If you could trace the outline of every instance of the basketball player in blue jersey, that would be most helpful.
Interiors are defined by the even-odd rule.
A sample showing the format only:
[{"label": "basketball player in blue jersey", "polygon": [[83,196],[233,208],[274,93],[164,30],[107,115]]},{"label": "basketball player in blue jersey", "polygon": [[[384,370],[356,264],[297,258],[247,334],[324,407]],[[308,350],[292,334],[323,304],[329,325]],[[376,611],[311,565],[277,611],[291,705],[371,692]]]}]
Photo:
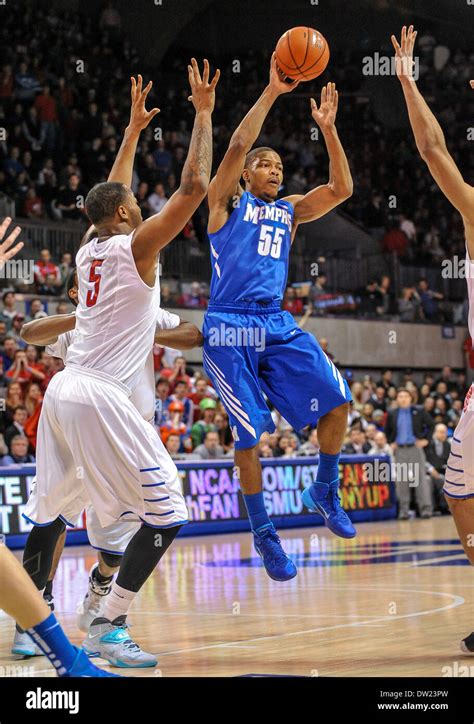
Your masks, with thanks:
[{"label": "basketball player in blue jersey", "polygon": [[[203,328],[204,344],[204,365],[228,413],[235,442],[235,460],[257,550],[270,577],[279,581],[292,579],[298,570],[286,554],[265,509],[258,444],[263,431],[273,432],[275,428],[264,395],[296,430],[318,423],[318,435],[321,451],[316,481],[303,492],[303,502],[309,509],[322,515],[328,528],[337,535],[347,538],[355,537],[356,531],[340,504],[338,461],[347,423],[350,395],[348,385],[312,335],[299,328],[290,314],[281,310],[281,303],[286,285],[290,250],[299,224],[313,221],[337,206],[352,194],[352,181],[349,166],[335,127],[338,97],[334,84],[330,83],[322,91],[320,107],[311,99],[311,112],[324,137],[329,156],[329,181],[306,194],[277,199],[283,179],[283,165],[277,152],[270,148],[252,148],[260,133],[264,120],[278,96],[293,90],[300,82],[289,84],[282,79],[273,55],[268,86],[233,134],[227,151],[209,187],[209,234],[212,266],[211,297]],[[245,190],[239,185],[242,177],[245,183]]]}]

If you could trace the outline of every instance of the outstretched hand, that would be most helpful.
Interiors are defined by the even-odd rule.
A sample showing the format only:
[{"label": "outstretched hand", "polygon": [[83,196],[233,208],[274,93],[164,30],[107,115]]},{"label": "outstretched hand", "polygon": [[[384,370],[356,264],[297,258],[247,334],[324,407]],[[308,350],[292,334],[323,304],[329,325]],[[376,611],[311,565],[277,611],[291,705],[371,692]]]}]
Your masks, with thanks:
[{"label": "outstretched hand", "polygon": [[215,103],[215,89],[220,77],[220,70],[217,69],[211,82],[209,84],[209,77],[210,69],[208,60],[204,58],[204,68],[202,78],[200,72],[196,59],[192,57],[190,66],[188,64],[188,76],[192,94],[188,98],[194,105],[196,112],[207,110],[212,113]]},{"label": "outstretched hand", "polygon": [[146,128],[154,117],[160,112],[160,108],[154,108],[149,111],[146,110],[145,105],[147,97],[153,85],[151,80],[143,90],[143,77],[139,74],[137,79],[131,76],[131,110],[129,126],[135,131],[139,132]]},{"label": "outstretched hand", "polygon": [[329,82],[322,90],[321,95],[321,100],[319,108],[318,107],[315,99],[311,97],[311,110],[313,118],[323,132],[335,127],[335,122],[338,106],[338,92],[334,83]]},{"label": "outstretched hand", "polygon": [[300,84],[301,80],[295,80],[288,84],[284,79],[285,76],[279,68],[276,61],[276,52],[273,52],[271,60],[269,84],[270,88],[275,91],[278,95],[290,92],[296,88]]},{"label": "outstretched hand", "polygon": [[399,43],[394,35],[390,36],[395,50],[395,67],[397,75],[400,79],[414,79],[414,69],[413,52],[417,33],[411,24],[408,29],[404,25],[401,33],[401,42]]},{"label": "outstretched hand", "polygon": [[12,245],[21,232],[21,228],[19,226],[15,227],[11,234],[7,238],[6,240],[2,242],[3,239],[11,222],[11,217],[6,217],[0,226],[0,252],[0,271],[5,266],[6,262],[18,253],[23,248],[24,244],[23,242],[18,242],[13,248]]}]

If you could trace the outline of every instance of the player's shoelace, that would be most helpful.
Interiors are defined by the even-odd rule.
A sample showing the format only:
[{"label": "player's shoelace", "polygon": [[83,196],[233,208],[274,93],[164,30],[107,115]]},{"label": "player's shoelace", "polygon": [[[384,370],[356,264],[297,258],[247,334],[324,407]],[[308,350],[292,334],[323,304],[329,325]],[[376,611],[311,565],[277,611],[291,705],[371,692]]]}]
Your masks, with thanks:
[{"label": "player's shoelace", "polygon": [[338,488],[335,486],[331,486],[326,496],[322,500],[318,501],[320,506],[324,509],[328,516],[338,519],[344,518],[345,520],[346,515],[340,504],[338,492]]},{"label": "player's shoelace", "polygon": [[129,625],[125,623],[116,627],[116,631],[112,634],[110,638],[114,640],[114,642],[119,643],[126,649],[132,653],[139,653],[141,650],[139,645],[132,640],[128,634]]},{"label": "player's shoelace", "polygon": [[275,530],[269,529],[260,536],[260,539],[264,541],[266,545],[266,553],[270,553],[272,562],[276,564],[283,564],[287,562],[287,556],[281,548],[281,540]]}]

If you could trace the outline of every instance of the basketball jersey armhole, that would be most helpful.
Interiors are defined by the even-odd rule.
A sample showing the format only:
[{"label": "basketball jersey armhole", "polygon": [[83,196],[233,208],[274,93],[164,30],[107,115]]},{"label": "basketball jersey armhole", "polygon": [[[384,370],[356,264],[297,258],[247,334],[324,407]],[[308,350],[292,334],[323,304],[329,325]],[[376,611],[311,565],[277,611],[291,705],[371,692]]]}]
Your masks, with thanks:
[{"label": "basketball jersey armhole", "polygon": [[129,245],[129,252],[131,256],[132,265],[138,280],[140,281],[144,288],[150,291],[154,291],[156,287],[157,282],[159,275],[159,257],[160,255],[158,251],[156,262],[156,270],[155,282],[153,286],[150,286],[143,280],[138,271],[135,258],[133,252],[133,239],[136,229],[126,238],[130,238]]},{"label": "basketball jersey armhole", "polygon": [[[228,227],[230,226],[230,222],[235,219],[235,212],[240,209],[241,202],[242,203],[243,196],[248,192],[244,192],[239,198],[240,201],[238,206],[234,207],[230,213],[227,220],[219,230],[215,232],[206,232],[210,240],[215,239],[215,237],[224,233],[228,233]],[[224,242],[228,240],[228,236],[222,240]]]}]

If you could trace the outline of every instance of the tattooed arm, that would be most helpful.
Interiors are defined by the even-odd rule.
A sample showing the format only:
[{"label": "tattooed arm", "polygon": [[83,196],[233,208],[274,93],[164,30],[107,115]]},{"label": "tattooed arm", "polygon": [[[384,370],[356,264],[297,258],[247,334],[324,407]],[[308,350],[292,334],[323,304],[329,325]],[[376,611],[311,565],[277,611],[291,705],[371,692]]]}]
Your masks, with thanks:
[{"label": "tattooed arm", "polygon": [[153,284],[157,254],[181,231],[205,197],[208,189],[212,162],[212,125],[211,118],[215,100],[215,90],[220,74],[218,69],[213,79],[209,83],[209,62],[205,60],[202,80],[195,58],[188,68],[189,80],[192,93],[190,97],[196,111],[194,126],[187,157],[182,173],[180,186],[160,212],[140,224],[135,231],[132,243],[132,248],[136,265],[141,277],[146,283]]}]

